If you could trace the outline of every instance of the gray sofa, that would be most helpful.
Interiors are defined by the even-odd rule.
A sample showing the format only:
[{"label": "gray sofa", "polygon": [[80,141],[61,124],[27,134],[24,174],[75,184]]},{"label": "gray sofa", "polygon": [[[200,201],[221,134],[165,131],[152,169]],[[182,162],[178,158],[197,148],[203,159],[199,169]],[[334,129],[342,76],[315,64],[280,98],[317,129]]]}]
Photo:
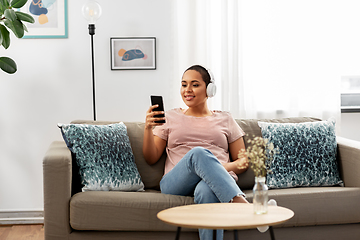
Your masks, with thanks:
[{"label": "gray sofa", "polygon": [[[165,153],[159,162],[151,166],[146,163],[142,155],[142,144],[144,123],[126,122],[127,129],[136,163],[145,186],[146,192],[111,192],[97,191],[81,192],[81,185],[72,154],[63,141],[56,141],[51,144],[43,159],[44,187],[44,206],[45,240],[82,239],[86,240],[153,239],[175,239],[176,227],[168,225],[158,220],[156,216],[158,212],[164,209],[181,205],[194,203],[192,197],[166,195],[159,192],[159,182],[163,174]],[[292,209],[295,215],[291,220],[274,228],[276,239],[337,239],[360,239],[360,142],[350,140],[338,137],[338,161],[341,177],[346,187],[307,187],[269,190],[269,198],[275,199],[279,205]],[[242,190],[247,194],[248,200],[252,201],[252,188],[254,184],[254,176],[251,169],[240,175],[238,183]],[[261,132],[256,120],[236,119],[238,123],[247,134],[260,136]],[[239,238],[244,239],[269,239],[268,233],[262,234],[255,229],[239,231]],[[297,122],[318,121],[313,118],[289,118],[283,119],[262,120],[272,122]],[[198,232],[193,229],[183,229],[180,239],[198,239]],[[76,121],[72,123],[102,124],[109,124],[114,122]],[[225,231],[225,239],[233,239],[232,231]]]}]

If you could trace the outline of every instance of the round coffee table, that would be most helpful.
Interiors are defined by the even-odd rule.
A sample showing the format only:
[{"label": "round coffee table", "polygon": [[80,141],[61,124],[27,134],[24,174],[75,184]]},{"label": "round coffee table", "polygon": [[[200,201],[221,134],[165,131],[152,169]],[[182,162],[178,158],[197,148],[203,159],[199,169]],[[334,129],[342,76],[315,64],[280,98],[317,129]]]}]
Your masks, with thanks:
[{"label": "round coffee table", "polygon": [[285,222],[294,216],[294,212],[291,210],[283,207],[275,206],[268,206],[268,213],[258,215],[253,213],[253,205],[244,203],[212,203],[208,204],[200,204],[186,205],[167,209],[162,211],[157,214],[157,217],[164,222],[178,227],[176,238],[178,240],[181,229],[181,227],[201,229],[213,229],[215,234],[215,229],[235,230],[235,238],[237,238],[237,229],[250,229],[262,226],[270,226],[270,230],[271,238],[274,239],[274,234],[271,226]]}]

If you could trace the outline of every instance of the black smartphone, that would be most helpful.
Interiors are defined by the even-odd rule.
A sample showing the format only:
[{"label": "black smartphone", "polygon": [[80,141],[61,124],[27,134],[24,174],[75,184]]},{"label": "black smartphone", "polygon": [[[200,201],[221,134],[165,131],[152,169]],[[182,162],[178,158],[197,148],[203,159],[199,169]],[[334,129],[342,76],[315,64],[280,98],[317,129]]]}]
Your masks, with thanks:
[{"label": "black smartphone", "polygon": [[[150,96],[151,98],[151,103],[152,105],[156,105],[156,104],[159,106],[152,111],[164,111],[163,99],[162,96],[156,96],[152,95]],[[155,115],[155,117],[157,117],[162,118],[160,117],[165,117],[165,115],[163,114],[158,114],[160,115]],[[165,120],[161,120],[159,121],[154,121],[157,123],[165,123]]]}]

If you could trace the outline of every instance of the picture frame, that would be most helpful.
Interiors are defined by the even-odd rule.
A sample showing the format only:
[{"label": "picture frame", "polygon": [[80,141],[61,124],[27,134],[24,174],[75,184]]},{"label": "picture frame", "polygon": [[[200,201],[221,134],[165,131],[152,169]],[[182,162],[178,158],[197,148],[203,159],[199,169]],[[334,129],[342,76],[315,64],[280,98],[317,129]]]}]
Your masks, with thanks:
[{"label": "picture frame", "polygon": [[111,37],[110,42],[111,70],[156,70],[156,37]]},{"label": "picture frame", "polygon": [[68,0],[29,0],[21,9],[21,11],[30,14],[35,20],[35,24],[26,23],[27,30],[29,31],[24,34],[23,38],[27,39],[32,38],[68,38]]}]

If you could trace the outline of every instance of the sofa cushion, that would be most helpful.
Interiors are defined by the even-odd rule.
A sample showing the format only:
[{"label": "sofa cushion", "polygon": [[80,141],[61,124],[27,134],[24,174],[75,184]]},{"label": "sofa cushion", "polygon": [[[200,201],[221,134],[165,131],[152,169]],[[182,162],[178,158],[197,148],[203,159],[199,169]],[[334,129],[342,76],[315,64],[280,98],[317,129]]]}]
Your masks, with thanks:
[{"label": "sofa cushion", "polygon": [[132,191],[142,191],[144,187],[137,169],[127,133],[126,127],[123,122],[118,124],[103,125],[99,126],[84,124],[65,124],[59,125],[65,141],[70,150],[75,154],[75,158],[78,166],[83,185],[84,183],[83,191],[94,190],[109,190]]},{"label": "sofa cushion", "polygon": [[[152,165],[147,164],[144,158],[142,153],[142,149],[144,130],[144,123],[140,122],[124,122],[127,128],[127,131],[135,159],[136,164],[142,180],[145,186],[145,189],[152,189],[159,190],[159,183],[163,175],[164,171],[165,162],[166,156],[165,150],[164,153],[158,162]],[[79,120],[75,120],[70,123],[77,124],[81,124],[104,125],[117,123],[113,121],[97,121]]]},{"label": "sofa cushion", "polygon": [[163,194],[157,191],[152,190],[148,190],[144,192],[84,192],[78,193],[71,198],[70,205],[70,223],[72,228],[76,230],[123,231],[173,231],[177,228],[164,223],[157,218],[157,213],[167,208],[184,205],[194,204],[193,197],[179,196],[175,195]]},{"label": "sofa cushion", "polygon": [[136,165],[137,165],[141,176],[146,188],[151,189],[160,190],[159,184],[162,177],[164,173],[164,169],[166,157],[166,150],[163,154],[158,162],[152,165],[149,165],[144,158],[142,151],[143,140],[144,130],[145,123],[130,123],[124,122],[128,128],[128,133],[130,140],[134,153]]},{"label": "sofa cushion", "polygon": [[[91,191],[78,193],[71,198],[70,205],[70,223],[72,228],[76,230],[119,231],[175,231],[177,228],[164,223],[157,218],[157,213],[167,208],[183,205],[194,204],[192,197],[188,197],[164,194],[155,191],[135,192],[95,192]],[[299,188],[277,189],[269,190],[269,198],[276,200],[279,206],[286,207],[294,211],[294,217],[280,226],[285,227],[295,227],[337,224],[360,223],[360,209],[358,206],[360,199],[360,188],[336,187],[301,187]],[[249,201],[252,202],[252,190],[245,190],[244,192],[247,196]],[[339,207],[339,205],[345,206],[347,207]]]},{"label": "sofa cushion", "polygon": [[[246,134],[244,137],[245,147],[249,146],[248,140],[253,138],[262,136],[261,130],[258,124],[259,121],[263,122],[284,123],[293,123],[308,122],[312,122],[321,121],[321,119],[314,118],[308,117],[291,117],[293,118],[271,119],[235,119],[236,121]],[[245,190],[246,189],[252,189],[254,185],[254,181],[255,177],[253,171],[249,168],[247,171],[237,176],[239,177],[237,182],[241,189]]]},{"label": "sofa cushion", "polygon": [[266,179],[267,185],[271,188],[283,188],[305,186],[329,186],[341,184],[342,182],[340,178],[336,160],[336,156],[337,146],[335,130],[335,120],[331,119],[328,121],[322,121],[310,123],[273,123],[259,122],[263,137],[273,143],[278,150],[270,166],[271,172],[267,174]]}]

